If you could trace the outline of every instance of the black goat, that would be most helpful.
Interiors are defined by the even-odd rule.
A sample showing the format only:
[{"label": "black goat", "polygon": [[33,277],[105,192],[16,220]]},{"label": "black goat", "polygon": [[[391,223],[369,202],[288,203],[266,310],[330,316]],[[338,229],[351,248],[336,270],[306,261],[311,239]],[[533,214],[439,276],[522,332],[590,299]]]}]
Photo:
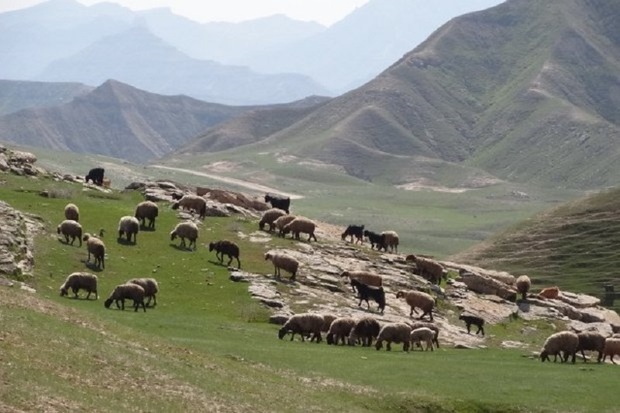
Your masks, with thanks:
[{"label": "black goat", "polygon": [[363,235],[368,238],[370,243],[371,243],[371,249],[374,249],[376,245],[376,247],[379,252],[382,248],[383,249],[387,252],[387,247],[385,243],[385,236],[382,234],[378,234],[374,232],[368,230],[364,230]]},{"label": "black goat", "polygon": [[264,198],[265,202],[271,204],[272,208],[277,208],[283,210],[288,214],[290,206],[290,197],[282,197],[278,195],[267,193]]},{"label": "black goat", "polygon": [[361,306],[362,301],[366,301],[368,310],[370,308],[369,304],[369,300],[371,299],[378,303],[378,309],[383,314],[385,307],[386,303],[385,292],[382,287],[372,287],[362,283],[356,279],[352,279],[351,282],[352,287],[356,289],[358,293],[358,297],[360,300],[357,306]]},{"label": "black goat", "polygon": [[477,316],[471,316],[463,314],[459,316],[459,320],[461,320],[465,321],[468,334],[470,334],[470,329],[471,325],[474,325],[478,327],[476,334],[481,333],[483,337],[485,335],[484,330],[484,323],[485,323],[483,319]]},{"label": "black goat", "polygon": [[214,250],[216,251],[216,258],[218,258],[221,265],[223,261],[224,254],[228,255],[229,259],[227,265],[229,267],[234,257],[237,259],[238,265],[238,270],[240,267],[240,262],[239,258],[240,252],[239,247],[234,242],[226,240],[222,240],[215,242],[211,242],[209,245],[209,250],[210,252]]},{"label": "black goat", "polygon": [[87,174],[85,178],[85,181],[87,184],[90,179],[95,185],[102,186],[104,177],[104,172],[105,172],[104,168],[97,167],[90,170],[88,174]]},{"label": "black goat", "polygon": [[346,229],[341,235],[342,240],[344,241],[348,235],[349,237],[350,235],[351,241],[349,242],[353,242],[353,237],[357,238],[356,239],[355,243],[359,242],[363,244],[364,230],[364,225],[349,225]]}]

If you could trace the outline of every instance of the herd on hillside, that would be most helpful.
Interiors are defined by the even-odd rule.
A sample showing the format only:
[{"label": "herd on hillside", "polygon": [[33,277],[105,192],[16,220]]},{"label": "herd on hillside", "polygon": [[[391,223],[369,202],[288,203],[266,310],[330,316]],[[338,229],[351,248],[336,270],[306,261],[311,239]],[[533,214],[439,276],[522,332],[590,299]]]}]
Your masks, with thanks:
[{"label": "herd on hillside", "polygon": [[[380,351],[385,341],[387,350],[391,350],[391,343],[402,344],[404,352],[417,347],[427,350],[439,347],[439,328],[432,318],[437,300],[428,293],[415,290],[401,290],[396,293],[396,299],[404,299],[411,309],[409,316],[422,311],[418,321],[382,324],[372,316],[357,318],[305,313],[292,315],[279,330],[278,337],[282,340],[289,332],[291,341],[297,333],[303,342],[307,338],[318,343],[322,341],[321,333],[326,333],[326,343],[369,346],[373,345]],[[599,333],[562,331],[547,338],[540,353],[541,361],[560,358],[560,362],[575,361],[578,351],[586,361],[585,350],[598,352],[597,362],[605,361],[607,355],[615,365],[614,356],[620,353],[620,333],[607,338]],[[263,213],[258,224],[260,230],[275,232],[283,238],[290,233],[293,239],[300,240],[300,234],[307,234],[307,242],[316,241],[316,223],[310,219],[290,214],[290,199],[267,193],[264,200],[273,207]],[[99,270],[105,269],[105,246],[102,229],[98,235],[82,233],[78,206],[70,202],[64,209],[65,220],[57,226],[57,233],[63,237],[66,245],[73,245],[77,239],[80,247],[86,243],[88,265]],[[124,310],[125,300],[132,299],[134,311],[156,305],[159,286],[155,278],[134,278],[115,287],[103,304],[108,309],[114,302],[118,309]],[[341,277],[349,279],[352,290],[357,296],[359,307],[364,301],[370,311],[370,300],[377,302],[377,309],[382,315],[387,302],[381,275],[372,272],[347,270],[341,273]],[[159,209],[157,203],[146,200],[137,205],[133,216],[124,216],[119,219],[117,242],[135,245],[140,228],[154,231]],[[376,233],[365,229],[363,225],[349,225],[341,235],[342,240],[362,244],[366,238],[373,249],[397,253],[399,238],[395,230]],[[80,290],[86,290],[86,300],[93,294],[97,299],[97,275],[87,272],[76,272],[69,275],[60,288],[60,296],[67,296],[70,289],[76,299]],[[290,282],[295,281],[300,263],[296,258],[276,250],[265,253],[263,257],[273,263],[275,279],[280,280],[282,270],[290,274]],[[407,255],[405,260],[414,262],[419,275],[437,285],[447,273],[441,264],[429,258]],[[179,248],[195,250],[199,232],[197,225],[190,219],[177,224],[170,233],[170,240],[180,239]],[[239,246],[229,239],[209,243],[209,252],[214,251],[220,264],[228,257],[227,267],[236,259],[237,268],[241,267]],[[190,193],[175,199],[171,209],[184,209],[204,220],[207,206],[205,198]],[[465,323],[468,335],[472,326],[478,327],[475,334],[485,334],[483,319],[475,315],[461,314],[459,318]],[[531,285],[530,277],[522,276],[516,280],[517,290],[525,300]],[[104,183],[103,168],[94,168],[86,177],[99,186]],[[559,292],[557,286],[541,291],[541,297],[556,298]]]}]

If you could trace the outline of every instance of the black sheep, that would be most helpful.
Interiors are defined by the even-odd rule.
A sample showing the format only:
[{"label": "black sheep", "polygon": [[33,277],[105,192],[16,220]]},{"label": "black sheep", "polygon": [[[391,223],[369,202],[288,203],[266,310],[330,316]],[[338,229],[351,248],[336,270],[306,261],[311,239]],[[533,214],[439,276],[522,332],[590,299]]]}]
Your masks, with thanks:
[{"label": "black sheep", "polygon": [[102,186],[104,177],[104,168],[97,167],[90,170],[88,174],[87,174],[85,178],[85,182],[88,183],[90,179],[95,185]]},{"label": "black sheep", "polygon": [[341,235],[342,240],[345,240],[347,236],[350,236],[351,240],[352,243],[353,241],[353,237],[357,238],[356,239],[355,243],[359,242],[363,244],[364,230],[364,225],[349,225],[346,229]]},{"label": "black sheep", "polygon": [[240,264],[239,255],[240,254],[239,247],[234,242],[226,240],[222,240],[215,242],[211,242],[209,245],[209,251],[216,250],[216,258],[218,258],[221,265],[223,261],[224,254],[228,255],[229,259],[227,265],[229,267],[234,257],[237,259],[238,265],[238,269],[240,268]]},{"label": "black sheep", "polygon": [[371,249],[374,249],[376,245],[378,252],[382,249],[384,249],[387,253],[387,246],[385,242],[385,236],[382,234],[378,234],[374,232],[368,230],[364,230],[363,235],[368,238],[370,243],[371,243]]},{"label": "black sheep", "polygon": [[371,287],[355,279],[351,279],[351,285],[357,290],[358,294],[359,301],[358,306],[361,306],[362,301],[366,301],[368,310],[370,308],[369,304],[369,300],[371,299],[378,303],[378,308],[381,312],[382,315],[386,306],[385,292],[382,287]]},{"label": "black sheep", "polygon": [[266,194],[264,198],[266,203],[270,203],[273,208],[277,208],[285,211],[288,215],[290,206],[290,197],[283,197],[273,194]]},{"label": "black sheep", "polygon": [[471,316],[462,314],[461,316],[460,314],[459,320],[461,320],[465,321],[468,334],[470,334],[470,330],[472,324],[478,327],[476,334],[481,333],[483,337],[485,335],[484,330],[484,321],[482,318],[475,316]]}]

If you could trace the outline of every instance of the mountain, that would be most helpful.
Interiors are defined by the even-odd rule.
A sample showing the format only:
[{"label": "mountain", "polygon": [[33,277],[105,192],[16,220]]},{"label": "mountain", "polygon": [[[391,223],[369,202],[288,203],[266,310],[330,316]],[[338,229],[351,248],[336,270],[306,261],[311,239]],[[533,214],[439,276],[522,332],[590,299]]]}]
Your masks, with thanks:
[{"label": "mountain", "polygon": [[27,108],[55,106],[64,103],[70,102],[73,98],[87,93],[93,90],[93,88],[79,83],[47,83],[41,82],[19,81],[0,80],[0,116],[6,114]]},{"label": "mountain", "polygon": [[232,107],[199,101],[185,96],[163,96],[143,91],[122,83],[110,80],[88,93],[76,97],[69,103],[48,108],[26,109],[0,117],[0,140],[26,145],[82,153],[91,153],[105,155],[137,162],[142,162],[162,156],[181,146],[207,128],[253,108],[249,107]]}]

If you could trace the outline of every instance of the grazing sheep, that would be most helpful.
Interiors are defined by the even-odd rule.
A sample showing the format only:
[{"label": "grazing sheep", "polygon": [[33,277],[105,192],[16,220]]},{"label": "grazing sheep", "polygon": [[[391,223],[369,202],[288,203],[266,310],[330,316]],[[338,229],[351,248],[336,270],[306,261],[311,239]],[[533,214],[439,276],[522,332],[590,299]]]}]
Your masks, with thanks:
[{"label": "grazing sheep", "polygon": [[259,222],[259,229],[263,231],[265,224],[269,225],[268,232],[272,232],[275,221],[279,218],[286,215],[286,212],[281,209],[276,208],[272,208],[264,212]]},{"label": "grazing sheep", "polygon": [[309,234],[308,242],[312,239],[318,241],[314,233],[316,228],[316,224],[312,221],[307,218],[303,217],[298,217],[283,227],[281,232],[285,235],[291,232],[293,237],[298,240],[300,239],[300,233],[304,233]]},{"label": "grazing sheep", "polygon": [[79,240],[79,246],[82,247],[82,227],[77,221],[67,219],[62,222],[57,227],[57,233],[63,235],[65,239],[65,243],[69,244],[69,237],[71,237],[70,245],[74,245],[73,244],[76,238]]},{"label": "grazing sheep", "polygon": [[278,231],[278,235],[282,237],[284,237],[284,235],[283,228],[289,223],[294,220],[297,216],[288,214],[290,215],[285,215],[281,216],[274,221],[273,224]]},{"label": "grazing sheep", "polygon": [[79,209],[76,204],[71,203],[69,203],[65,206],[64,211],[64,215],[66,220],[72,220],[78,222],[79,222]]},{"label": "grazing sheep", "polygon": [[135,284],[139,285],[143,288],[145,292],[144,294],[144,298],[149,298],[145,305],[150,307],[151,299],[153,300],[153,306],[154,308],[157,304],[156,294],[159,292],[158,282],[153,278],[135,278],[128,281],[127,283]]},{"label": "grazing sheep", "polygon": [[546,299],[557,299],[559,295],[559,287],[555,286],[552,287],[544,288],[538,295],[539,298]]},{"label": "grazing sheep", "polygon": [[446,278],[447,274],[445,270],[442,265],[435,261],[431,259],[418,256],[411,254],[406,256],[406,261],[412,261],[415,263],[418,274],[433,284],[439,285],[442,279]]},{"label": "grazing sheep", "polygon": [[137,243],[137,234],[139,231],[140,223],[136,217],[130,216],[124,216],[120,218],[118,226],[118,242],[122,241],[123,236],[125,234],[127,242],[131,243],[133,237],[133,244]]},{"label": "grazing sheep", "polygon": [[598,355],[597,362],[600,362],[604,351],[605,343],[606,338],[601,334],[597,332],[588,331],[578,333],[579,342],[577,352],[581,352],[584,362],[587,362],[585,355],[584,350],[594,351],[598,351]]},{"label": "grazing sheep", "polygon": [[355,243],[363,243],[364,233],[364,225],[349,225],[341,235],[341,239],[344,241],[348,235],[350,238],[350,242],[353,243],[354,236],[356,239]]},{"label": "grazing sheep", "polygon": [[[342,277],[349,277],[350,281],[357,280],[360,282],[369,286],[376,287],[382,287],[383,283],[383,279],[380,275],[365,271],[344,271],[339,275]],[[352,282],[352,289],[355,293],[355,288]]]},{"label": "grazing sheep", "polygon": [[209,245],[209,250],[210,252],[214,250],[216,251],[216,256],[219,260],[220,264],[224,263],[223,262],[224,255],[226,255],[230,258],[227,264],[229,267],[234,257],[237,261],[239,270],[240,266],[240,262],[239,258],[240,252],[239,248],[237,244],[231,241],[227,240],[220,240],[215,242],[211,242]]},{"label": "grazing sheep", "polygon": [[410,324],[413,330],[424,327],[424,328],[428,328],[434,332],[433,342],[436,348],[439,348],[438,336],[439,334],[439,327],[433,323],[429,322],[425,322],[420,321]]},{"label": "grazing sheep", "polygon": [[390,248],[390,252],[395,253],[397,253],[397,251],[399,243],[399,238],[398,234],[394,231],[385,231],[380,234],[383,238],[384,242],[384,247],[387,253],[387,248],[389,247]]},{"label": "grazing sheep", "polygon": [[602,361],[604,362],[609,354],[612,363],[615,364],[614,357],[616,355],[620,355],[620,338],[610,337],[605,340],[605,344],[603,354]]},{"label": "grazing sheep", "polygon": [[405,298],[405,301],[411,306],[410,317],[411,317],[414,311],[417,313],[416,308],[420,308],[423,312],[423,313],[420,317],[421,320],[427,313],[430,317],[430,320],[433,321],[432,311],[435,306],[435,299],[430,295],[426,293],[419,291],[412,290],[406,291],[401,290],[397,292],[396,298]]},{"label": "grazing sheep", "polygon": [[517,291],[521,294],[522,300],[526,300],[527,296],[527,294],[529,291],[531,287],[531,282],[530,278],[526,275],[522,275],[517,278],[516,283],[516,287]]},{"label": "grazing sheep", "polygon": [[356,320],[350,317],[342,317],[334,320],[331,324],[327,333],[326,341],[329,345],[333,344],[337,345],[340,340],[343,346],[345,344],[345,340],[349,335],[356,323]]},{"label": "grazing sheep", "polygon": [[75,298],[78,298],[78,291],[81,289],[87,290],[87,294],[86,299],[88,300],[92,292],[95,294],[95,299],[98,299],[97,286],[97,276],[93,274],[85,272],[74,272],[68,276],[60,288],[60,296],[64,296],[68,295],[68,290],[71,289],[74,294]]},{"label": "grazing sheep", "polygon": [[278,195],[272,194],[266,194],[264,198],[266,203],[270,203],[273,208],[277,208],[283,210],[288,214],[290,207],[290,197],[283,197]]},{"label": "grazing sheep", "polygon": [[368,239],[371,244],[371,249],[374,249],[376,247],[379,252],[382,248],[383,249],[387,252],[387,248],[385,244],[385,236],[382,234],[378,234],[374,232],[368,230],[364,230],[364,233],[363,231],[364,236],[368,238]]},{"label": "grazing sheep", "polygon": [[369,316],[358,319],[349,334],[348,341],[349,346],[354,346],[358,340],[361,340],[362,346],[367,347],[371,346],[373,341],[379,334],[381,326],[377,320],[372,317]]},{"label": "grazing sheep", "polygon": [[378,335],[375,347],[378,350],[382,349],[383,341],[386,341],[386,350],[391,352],[391,343],[403,343],[403,351],[407,352],[409,351],[410,343],[411,328],[408,324],[402,323],[390,323],[382,327]]},{"label": "grazing sheep", "polygon": [[[170,233],[171,241],[175,240],[177,236],[180,237],[181,241],[179,246],[185,248],[191,249],[192,245],[194,246],[194,251],[196,248],[196,241],[198,237],[198,228],[196,224],[190,221],[186,221],[177,224],[174,229]],[[189,246],[186,246],[185,239],[187,238],[189,241]]]},{"label": "grazing sheep", "polygon": [[323,317],[319,314],[309,313],[302,313],[291,316],[279,331],[278,335],[279,339],[283,339],[286,334],[290,332],[292,341],[296,333],[300,334],[302,341],[305,341],[305,336],[308,334],[312,334],[312,340],[316,339],[318,344],[322,340],[321,333],[324,321]]},{"label": "grazing sheep", "polygon": [[378,309],[383,315],[386,303],[385,292],[382,287],[372,287],[362,283],[355,279],[351,280],[351,284],[358,292],[358,297],[360,300],[357,306],[361,306],[362,301],[366,301],[367,305],[367,309],[370,309],[369,302],[370,299],[374,300],[378,305]]},{"label": "grazing sheep", "polygon": [[474,325],[478,327],[478,329],[475,334],[481,333],[483,337],[485,334],[484,329],[484,325],[485,321],[481,317],[470,315],[461,314],[458,319],[465,322],[468,334],[470,334],[471,325]]},{"label": "grazing sheep", "polygon": [[138,312],[138,307],[141,306],[146,313],[146,306],[144,302],[145,292],[143,287],[134,283],[127,283],[125,284],[117,285],[104,303],[105,308],[109,308],[114,300],[118,309],[125,310],[125,304],[124,306],[125,299],[132,299],[133,303],[134,311]]},{"label": "grazing sheep", "polygon": [[199,214],[200,219],[204,219],[206,215],[206,201],[203,197],[196,195],[190,194],[186,194],[178,201],[173,204],[172,209],[175,210],[179,209],[179,207],[195,212]]},{"label": "grazing sheep", "polygon": [[86,233],[83,238],[86,243],[88,253],[88,257],[86,262],[89,263],[92,253],[94,260],[94,266],[101,269],[105,269],[105,245],[102,240],[90,235],[91,234]]},{"label": "grazing sheep", "polygon": [[98,168],[92,168],[88,173],[85,178],[85,182],[88,183],[90,179],[94,184],[98,186],[102,186],[104,177],[104,172],[105,172],[104,168],[96,167]]},{"label": "grazing sheep", "polygon": [[[548,360],[550,355],[554,355],[554,362],[557,362],[557,355],[560,354],[561,362],[566,362],[569,356],[572,356],[572,363],[575,363],[576,353],[578,347],[579,341],[578,335],[576,333],[569,331],[563,331],[551,335],[546,340],[540,353],[541,362]],[[561,353],[564,353],[563,358]]]},{"label": "grazing sheep", "polygon": [[[158,216],[158,206],[155,202],[149,201],[144,201],[139,203],[136,207],[134,217],[140,221],[140,225],[144,228],[155,229],[155,221]],[[146,225],[146,220],[148,220],[148,225]]]},{"label": "grazing sheep", "polygon": [[277,279],[280,279],[281,273],[281,269],[283,269],[291,274],[290,280],[293,281],[296,279],[296,275],[299,265],[299,261],[292,257],[283,253],[266,252],[264,256],[266,260],[271,260],[274,266],[274,274]]},{"label": "grazing sheep", "polygon": [[324,322],[321,331],[326,333],[328,332],[332,322],[338,318],[338,317],[331,314],[325,314],[321,316],[323,316]]},{"label": "grazing sheep", "polygon": [[434,351],[433,347],[433,343],[435,336],[435,332],[429,328],[425,327],[420,327],[411,331],[410,338],[412,349],[416,343],[423,350],[422,342],[426,342],[426,352],[429,348]]}]

